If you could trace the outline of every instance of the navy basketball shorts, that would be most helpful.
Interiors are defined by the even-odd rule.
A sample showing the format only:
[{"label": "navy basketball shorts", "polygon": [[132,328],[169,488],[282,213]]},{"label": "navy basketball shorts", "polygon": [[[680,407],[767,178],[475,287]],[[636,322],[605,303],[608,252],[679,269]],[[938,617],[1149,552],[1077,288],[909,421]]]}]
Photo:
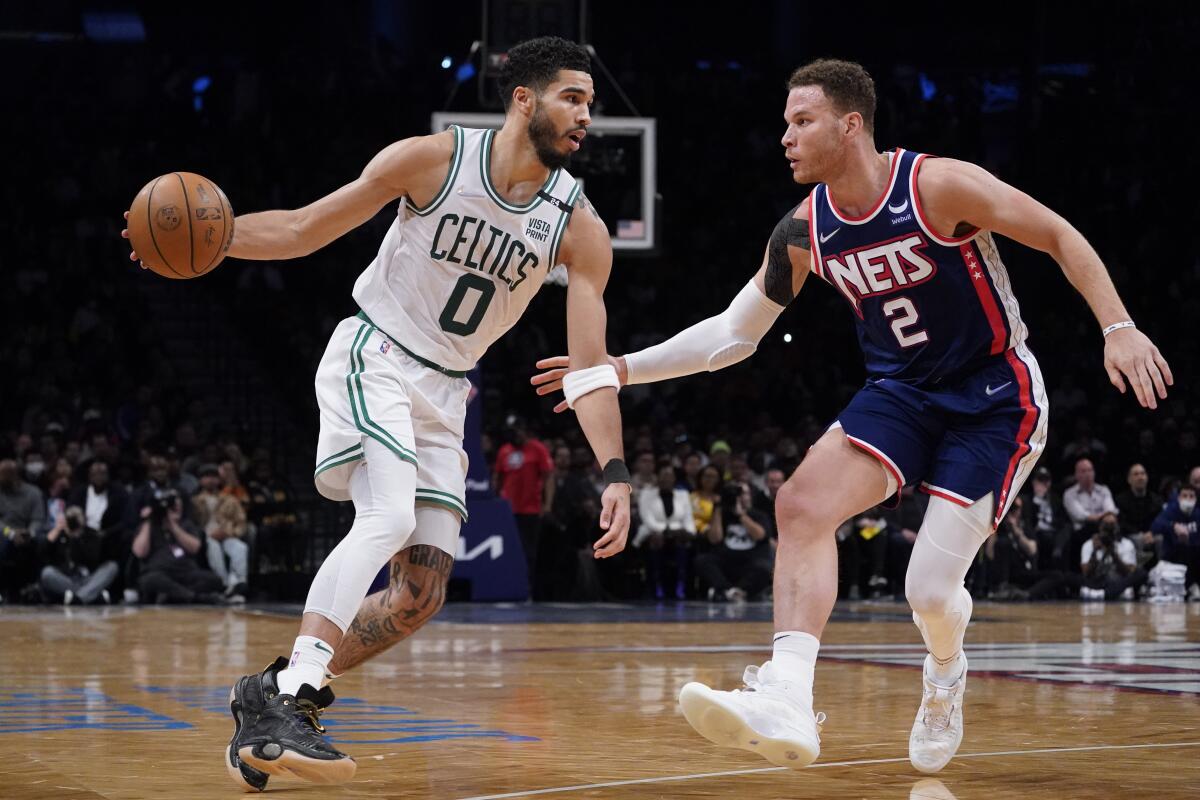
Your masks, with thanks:
[{"label": "navy basketball shorts", "polygon": [[933,385],[918,387],[888,378],[870,379],[838,417],[838,422],[851,443],[879,459],[900,486],[917,484],[926,492],[966,507],[991,493],[996,500],[993,527],[997,526],[1037,463],[1047,440],[1048,407],[1045,386],[1037,361],[1023,343],[997,356],[969,375]]}]

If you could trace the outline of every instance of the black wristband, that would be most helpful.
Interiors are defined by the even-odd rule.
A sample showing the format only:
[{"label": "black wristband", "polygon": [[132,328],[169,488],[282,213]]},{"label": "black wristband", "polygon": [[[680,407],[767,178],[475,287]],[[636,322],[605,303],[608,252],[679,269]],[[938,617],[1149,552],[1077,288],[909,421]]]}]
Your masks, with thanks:
[{"label": "black wristband", "polygon": [[603,469],[603,476],[606,486],[615,483],[622,483],[631,484],[631,475],[627,466],[623,460],[618,458],[613,458],[606,463]]}]

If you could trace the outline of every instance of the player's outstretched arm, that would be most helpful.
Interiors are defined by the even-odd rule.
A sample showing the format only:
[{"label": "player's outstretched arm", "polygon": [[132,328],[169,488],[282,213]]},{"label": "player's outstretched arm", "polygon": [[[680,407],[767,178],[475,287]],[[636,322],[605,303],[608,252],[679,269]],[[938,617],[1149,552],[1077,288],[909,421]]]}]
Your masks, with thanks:
[{"label": "player's outstretched arm", "polygon": [[1051,255],[1089,305],[1105,335],[1105,368],[1113,385],[1124,394],[1126,378],[1142,407],[1157,408],[1157,399],[1166,399],[1166,387],[1174,383],[1170,367],[1152,341],[1134,327],[1101,259],[1083,235],[1059,215],[1026,194],[1004,183],[977,165],[950,159],[929,159],[918,175],[918,189],[926,214],[936,233],[949,234],[962,222],[998,233]]},{"label": "player's outstretched arm", "polygon": [[[754,352],[762,338],[801,288],[808,274],[810,260],[806,201],[781,219],[772,235],[759,270],[722,313],[699,322],[661,343],[621,357],[608,357],[618,373],[622,385],[656,382],[706,371],[714,371],[742,361]],[[540,396],[560,390],[570,361],[560,356],[539,360],[536,366],[543,371],[530,379]],[[554,410],[558,413],[567,407],[561,402]]]},{"label": "player's outstretched arm", "polygon": [[384,205],[427,184],[436,187],[446,175],[453,152],[453,134],[448,131],[434,135],[408,138],[394,143],[377,154],[357,179],[304,207],[292,210],[274,210],[237,216],[229,257],[258,260],[276,260],[303,257],[321,248],[374,217]]},{"label": "player's outstretched arm", "polygon": [[630,522],[630,477],[623,460],[623,440],[617,390],[620,384],[606,356],[606,312],[603,295],[612,267],[612,252],[610,234],[582,194],[572,215],[563,244],[562,257],[568,268],[567,311],[568,350],[571,368],[563,378],[568,401],[576,413],[581,427],[604,471],[607,485],[603,494],[600,525],[605,532],[594,545],[595,558],[604,558],[617,554],[625,548]]}]

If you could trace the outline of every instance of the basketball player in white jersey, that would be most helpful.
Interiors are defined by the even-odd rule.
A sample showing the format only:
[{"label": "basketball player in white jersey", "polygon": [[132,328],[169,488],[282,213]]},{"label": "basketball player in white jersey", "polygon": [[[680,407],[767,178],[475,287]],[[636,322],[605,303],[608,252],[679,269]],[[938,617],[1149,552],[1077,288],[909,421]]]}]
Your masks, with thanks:
[{"label": "basketball player in white jersey", "polygon": [[[230,257],[276,260],[306,256],[374,217],[382,207],[399,200],[396,217],[375,259],[354,285],[353,295],[362,311],[337,326],[315,376],[321,419],[314,481],[324,497],[354,502],[357,517],[349,533],[324,561],[312,584],[290,660],[280,659],[263,673],[242,677],[230,695],[236,729],[225,759],[232,779],[247,788],[263,790],[269,774],[291,774],[323,784],[350,780],[356,763],[323,741],[317,714],[334,700],[326,682],[408,636],[435,614],[443,601],[462,520],[466,518],[463,430],[469,383],[465,376],[492,343],[516,323],[554,265],[566,263],[570,279],[567,292],[568,346],[577,369],[568,377],[568,396],[606,477],[595,557],[609,557],[624,549],[629,522],[629,474],[623,459],[616,371],[606,362],[604,290],[612,264],[610,234],[565,167],[586,136],[594,93],[587,50],[557,37],[542,37],[512,47],[500,83],[507,116],[500,131],[459,128],[399,141],[380,152],[357,179],[300,210],[264,212],[237,217]],[[373,577],[390,561],[390,585],[363,601]]]},{"label": "basketball player in white jersey", "polygon": [[[973,605],[963,580],[979,548],[994,530],[1045,446],[1047,404],[1040,370],[1024,342],[1027,333],[991,233],[995,232],[1051,255],[1095,313],[1109,380],[1124,393],[1128,381],[1142,406],[1154,409],[1173,380],[1167,361],[1131,321],[1098,255],[1079,232],[1051,210],[975,165],[898,150],[880,153],[873,140],[874,82],[858,63],[822,59],[796,70],[789,83],[783,144],[795,183],[818,186],[778,223],[758,272],[725,310],[658,345],[612,360],[624,383],[646,383],[729,366],[747,358],[811,273],[843,295],[854,310],[869,381],[808,453],[776,497],[779,536],[774,585],[775,634],[771,661],[746,669],[743,689],[723,692],[695,682],[683,686],[679,703],[690,725],[712,742],[758,753],[780,767],[804,768],[819,756],[819,719],[813,712],[813,680],[820,638],[837,596],[837,553],[834,532],[843,521],[887,500],[903,485],[917,483],[932,496],[911,557],[905,590],[927,650],[921,703],[909,734],[910,763],[921,772],[938,772],[952,759],[962,741],[967,660],[961,648]],[[533,379],[541,395],[554,390],[568,359],[559,357],[538,362],[549,370]]]}]

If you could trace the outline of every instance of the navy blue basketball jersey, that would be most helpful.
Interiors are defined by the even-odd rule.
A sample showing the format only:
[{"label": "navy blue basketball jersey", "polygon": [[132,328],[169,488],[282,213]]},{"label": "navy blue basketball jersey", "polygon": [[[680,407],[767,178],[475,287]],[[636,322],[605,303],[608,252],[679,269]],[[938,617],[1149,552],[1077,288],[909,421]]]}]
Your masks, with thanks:
[{"label": "navy blue basketball jersey", "polygon": [[892,168],[887,189],[872,210],[857,219],[839,211],[826,185],[819,183],[810,196],[810,230],[813,271],[845,297],[856,314],[858,335],[870,377],[892,379],[915,385],[926,385],[966,374],[1024,341],[1027,335],[1010,282],[990,232],[976,229],[956,238],[945,238],[932,231],[923,214],[917,190],[917,174],[927,156],[899,149],[889,154]]}]

